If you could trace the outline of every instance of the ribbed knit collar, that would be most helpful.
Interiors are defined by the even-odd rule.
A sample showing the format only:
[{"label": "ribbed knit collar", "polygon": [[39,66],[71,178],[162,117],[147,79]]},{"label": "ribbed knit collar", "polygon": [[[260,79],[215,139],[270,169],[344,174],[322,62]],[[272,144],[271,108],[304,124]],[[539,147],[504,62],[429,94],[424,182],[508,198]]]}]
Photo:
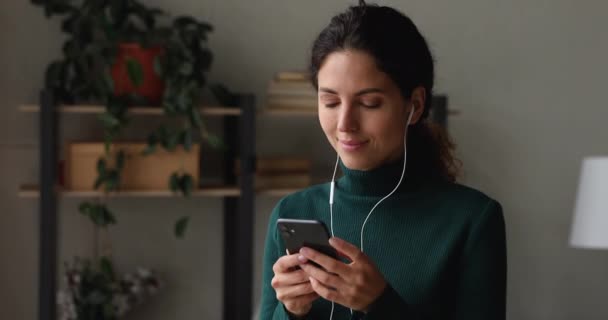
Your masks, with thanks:
[{"label": "ribbed knit collar", "polygon": [[[403,167],[403,158],[398,160],[367,171],[357,170],[347,168],[340,159],[340,165],[343,175],[337,182],[337,190],[355,195],[378,196],[384,196],[391,192],[395,187],[400,179]],[[397,193],[414,193],[421,190],[426,183],[423,183],[424,180],[414,175],[409,174],[406,168],[406,173]]]}]

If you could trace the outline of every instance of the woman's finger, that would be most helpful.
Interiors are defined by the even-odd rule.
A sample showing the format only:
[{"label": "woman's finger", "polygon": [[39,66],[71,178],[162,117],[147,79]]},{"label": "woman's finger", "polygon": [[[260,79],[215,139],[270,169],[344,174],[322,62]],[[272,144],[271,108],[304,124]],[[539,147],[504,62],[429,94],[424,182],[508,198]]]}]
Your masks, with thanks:
[{"label": "woman's finger", "polygon": [[281,288],[276,290],[276,296],[279,301],[283,301],[288,299],[292,299],[297,297],[309,294],[314,292],[310,283],[310,282],[300,284]]},{"label": "woman's finger", "polygon": [[283,256],[278,259],[273,266],[273,270],[275,274],[280,273],[282,273],[290,271],[290,269],[295,267],[299,265],[300,261],[298,259],[299,254],[295,253],[297,254],[287,255]]},{"label": "woman's finger", "polygon": [[341,296],[339,291],[328,287],[324,285],[317,280],[312,277],[310,279],[310,283],[311,285],[313,290],[320,296],[329,301],[331,301],[339,303],[341,300]]},{"label": "woman's finger", "polygon": [[344,263],[329,256],[310,248],[304,247],[300,250],[300,254],[305,258],[316,263],[329,272],[340,275],[348,271],[348,266]]},{"label": "woman's finger", "polygon": [[301,266],[302,270],[311,277],[320,282],[325,286],[331,288],[335,289],[339,289],[343,287],[344,281],[338,276],[316,267],[311,264],[306,264]]},{"label": "woman's finger", "polygon": [[289,286],[302,283],[309,283],[309,277],[307,273],[302,270],[296,270],[296,271],[285,273],[276,273],[271,282],[272,287],[276,289],[277,288],[282,287]]}]

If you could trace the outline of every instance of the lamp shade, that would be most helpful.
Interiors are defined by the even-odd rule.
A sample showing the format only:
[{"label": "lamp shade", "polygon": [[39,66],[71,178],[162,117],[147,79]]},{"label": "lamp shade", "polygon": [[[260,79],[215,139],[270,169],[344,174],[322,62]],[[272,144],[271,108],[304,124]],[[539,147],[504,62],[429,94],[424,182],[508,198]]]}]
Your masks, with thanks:
[{"label": "lamp shade", "polygon": [[588,157],[583,160],[574,212],[574,217],[570,237],[570,246],[577,247],[595,249],[608,249],[608,157]]}]

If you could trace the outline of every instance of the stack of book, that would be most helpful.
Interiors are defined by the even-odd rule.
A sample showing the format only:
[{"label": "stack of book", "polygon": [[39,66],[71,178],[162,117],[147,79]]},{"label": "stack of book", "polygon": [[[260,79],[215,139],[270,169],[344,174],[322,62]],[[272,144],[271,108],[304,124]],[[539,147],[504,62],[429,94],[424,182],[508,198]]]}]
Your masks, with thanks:
[{"label": "stack of book", "polygon": [[317,93],[310,81],[310,73],[301,71],[284,71],[276,74],[275,78],[270,81],[267,92],[267,108],[273,110],[317,110]]},{"label": "stack of book", "polygon": [[[311,160],[299,157],[286,157],[275,156],[271,157],[258,157],[256,161],[256,165],[254,181],[255,188],[259,190],[268,189],[298,189],[307,187],[311,185]],[[240,171],[238,160],[236,166],[237,176]]]}]

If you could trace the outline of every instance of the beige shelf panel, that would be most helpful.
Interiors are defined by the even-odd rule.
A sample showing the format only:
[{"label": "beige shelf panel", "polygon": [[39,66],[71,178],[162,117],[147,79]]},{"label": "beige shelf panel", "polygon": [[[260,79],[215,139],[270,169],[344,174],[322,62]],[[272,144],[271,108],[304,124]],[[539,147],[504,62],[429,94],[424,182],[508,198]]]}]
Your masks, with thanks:
[{"label": "beige shelf panel", "polygon": [[[97,105],[62,105],[58,107],[58,111],[62,113],[75,114],[102,114],[105,110],[105,106]],[[216,116],[236,116],[241,115],[241,108],[236,107],[203,106],[201,109],[201,113],[205,115]],[[128,108],[130,114],[137,115],[163,115],[163,109],[159,107],[154,107],[136,106]],[[40,108],[39,105],[22,105],[17,108],[20,112],[32,113],[39,112]]]}]

